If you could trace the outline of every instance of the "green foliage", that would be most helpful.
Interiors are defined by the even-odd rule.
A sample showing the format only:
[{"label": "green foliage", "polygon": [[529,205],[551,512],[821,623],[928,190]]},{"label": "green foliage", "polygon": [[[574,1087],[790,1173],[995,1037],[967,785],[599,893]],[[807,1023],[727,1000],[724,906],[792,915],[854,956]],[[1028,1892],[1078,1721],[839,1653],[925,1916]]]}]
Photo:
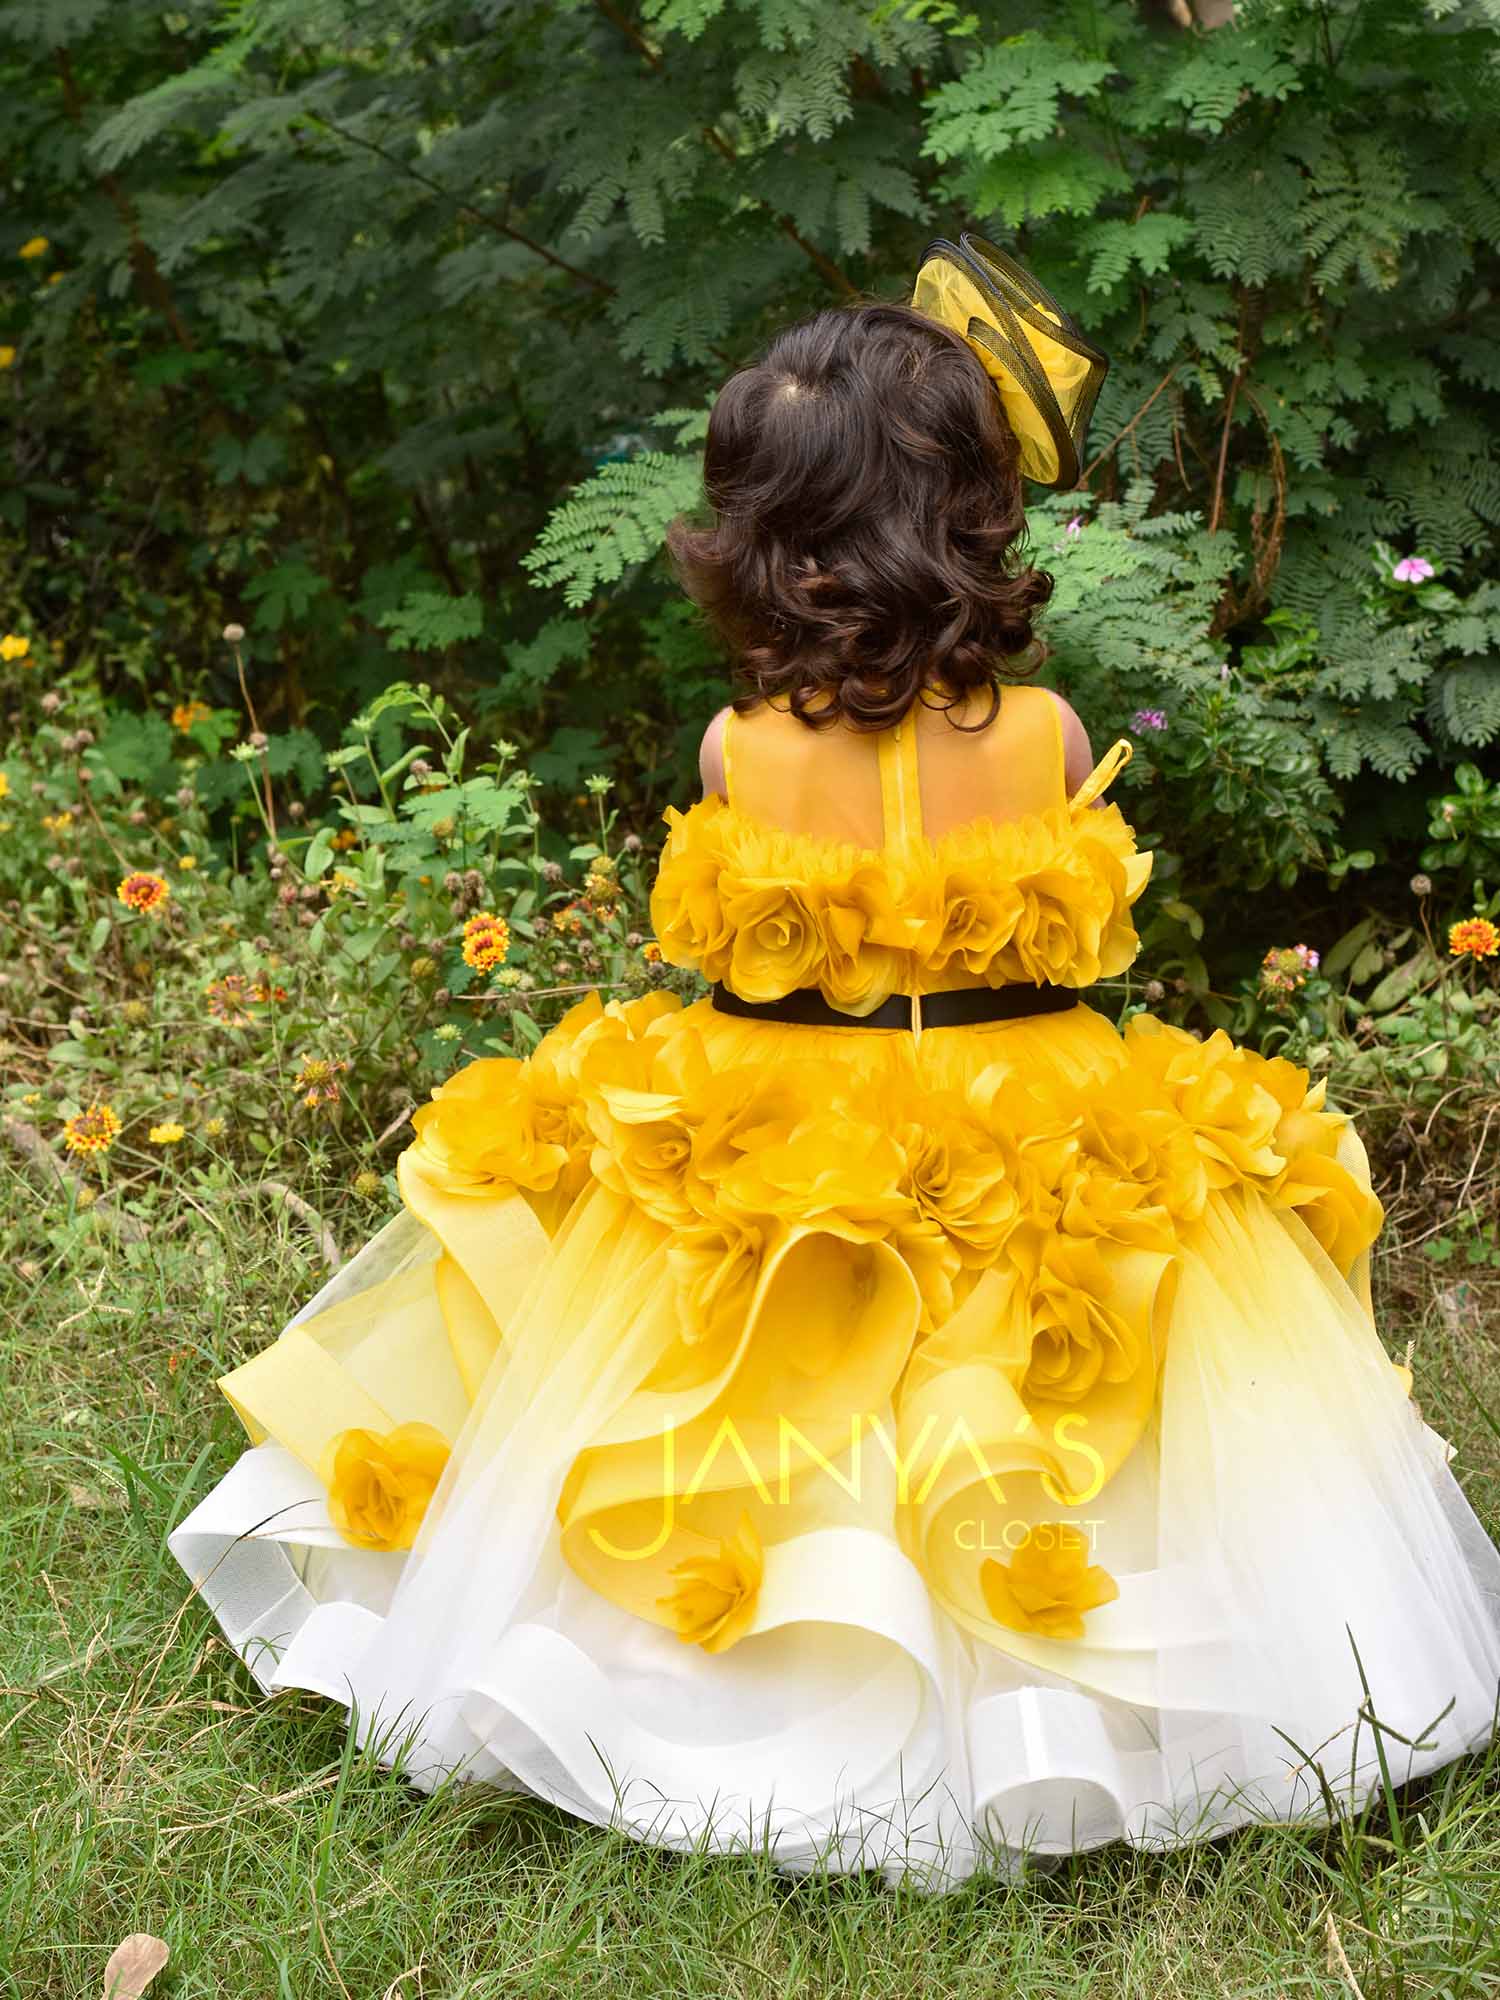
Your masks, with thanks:
[{"label": "green foliage", "polygon": [[[560,789],[603,767],[643,806],[688,783],[700,720],[723,696],[726,664],[678,609],[659,552],[667,521],[700,498],[697,452],[712,389],[790,317],[860,294],[901,297],[926,240],[973,226],[1013,243],[1112,356],[1082,490],[1033,507],[1033,538],[1060,582],[1046,625],[1056,675],[1103,739],[1139,708],[1168,711],[1168,731],[1144,738],[1127,797],[1160,850],[1159,893],[1196,912],[1204,937],[1159,911],[1191,984],[1239,922],[1235,888],[1337,886],[1366,858],[1404,880],[1420,850],[1424,796],[1500,737],[1500,486],[1495,413],[1500,381],[1500,5],[1483,0],[1240,0],[1232,25],[1209,30],[1121,0],[880,0],[650,0],[642,7],[471,6],[458,0],[265,0],[164,11],[135,0],[0,6],[0,73],[12,112],[7,214],[0,231],[0,390],[9,413],[8,480],[0,490],[0,616],[35,642],[34,661],[82,664],[132,715],[102,733],[116,781],[161,793],[170,759],[144,714],[195,694],[219,716],[254,706],[273,766],[297,774],[413,656],[463,712],[518,736],[528,770]],[[222,822],[249,809],[251,773],[204,741],[197,794]],[[248,627],[238,672],[218,636],[226,621]],[[1395,578],[1406,557],[1432,566],[1425,582]]]}]

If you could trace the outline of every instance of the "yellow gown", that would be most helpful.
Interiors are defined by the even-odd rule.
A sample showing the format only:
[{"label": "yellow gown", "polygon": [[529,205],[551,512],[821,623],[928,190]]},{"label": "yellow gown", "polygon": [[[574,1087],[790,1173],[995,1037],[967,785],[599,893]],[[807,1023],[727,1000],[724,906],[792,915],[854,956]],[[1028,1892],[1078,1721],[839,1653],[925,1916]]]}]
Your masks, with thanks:
[{"label": "yellow gown", "polygon": [[[361,1737],[423,1787],[454,1773],[530,1790],[584,1817],[672,1847],[767,1847],[786,1868],[875,1868],[945,1887],[980,1869],[1123,1838],[1158,1847],[1364,1798],[1386,1760],[1399,1782],[1485,1739],[1500,1686],[1500,1563],[1381,1348],[1370,1313],[1367,1262],[1381,1219],[1357,1136],[1300,1068],[1136,1015],[1123,1033],[1091,1006],[954,1028],[882,1028],[751,1019],[665,994],[575,1007],[527,1061],[477,1061],[436,1091],[399,1166],[405,1209],[261,1354],[223,1380],[251,1445],[171,1543],[262,1687],[307,1687],[352,1707]],[[651,908],[663,954],[756,1003],[808,988],[852,1016],[899,995],[977,985],[1086,986],[1125,972],[1137,948],[1130,912],[1150,869],[1106,791],[1118,753],[1070,800],[1055,705],[1042,690],[1013,688],[982,730],[923,705],[882,735],[811,730],[772,704],[729,719],[725,794],[673,812]]]}]

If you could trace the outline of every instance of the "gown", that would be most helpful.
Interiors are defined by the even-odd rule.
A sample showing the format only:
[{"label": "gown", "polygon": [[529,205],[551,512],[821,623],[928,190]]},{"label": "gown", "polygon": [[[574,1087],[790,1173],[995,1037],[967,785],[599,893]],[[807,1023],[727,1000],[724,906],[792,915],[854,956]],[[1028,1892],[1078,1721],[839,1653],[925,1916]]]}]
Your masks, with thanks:
[{"label": "gown", "polygon": [[[1326,1818],[1486,1742],[1500,1689],[1500,1562],[1375,1332],[1367,1265],[1382,1219],[1358,1136],[1302,1068],[1135,1014],[1122,1031],[1083,998],[1061,1010],[964,1025],[882,1027],[765,1019],[657,990],[623,1003],[588,995],[522,1060],[476,1060],[434,1091],[397,1170],[404,1209],[257,1355],[222,1380],[250,1444],[170,1542],[261,1689],[310,1689],[348,1708],[361,1744],[423,1790],[456,1775],[534,1794],[581,1818],[675,1850],[761,1851],[787,1871],[870,1869],[929,1888],[1118,1840],[1161,1849],[1258,1821]],[[1005,687],[997,717],[920,704],[892,730],[812,729],[774,702],[729,717],[723,793],[673,811],[651,903],[661,953],[752,1004],[812,990],[844,1015],[959,986],[1086,987],[1123,974],[1138,948],[1130,912],[1150,870],[1108,789],[1124,744],[1069,798],[1057,708],[1042,689]]]}]

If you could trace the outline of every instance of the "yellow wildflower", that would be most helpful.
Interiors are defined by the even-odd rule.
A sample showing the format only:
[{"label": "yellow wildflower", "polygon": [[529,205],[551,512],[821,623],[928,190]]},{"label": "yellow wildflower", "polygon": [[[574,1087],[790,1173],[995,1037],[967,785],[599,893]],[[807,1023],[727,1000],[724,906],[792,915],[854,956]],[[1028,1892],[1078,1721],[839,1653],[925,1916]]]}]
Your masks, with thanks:
[{"label": "yellow wildflower", "polygon": [[40,823],[43,828],[56,836],[65,835],[71,828],[74,816],[70,810],[63,810],[54,815],[41,815]]},{"label": "yellow wildflower", "polygon": [[14,366],[17,356],[17,349],[12,345],[0,345],[0,371],[8,370]]},{"label": "yellow wildflower", "polygon": [[218,1116],[213,1116],[204,1121],[202,1131],[204,1137],[211,1140],[221,1139],[225,1134],[227,1127],[226,1120]]},{"label": "yellow wildflower", "polygon": [[345,852],[357,846],[359,836],[355,829],[346,827],[341,829],[331,837],[330,845],[336,851]]},{"label": "yellow wildflower", "polygon": [[177,864],[180,870],[188,872],[197,868],[197,858],[189,853],[180,856]]},{"label": "yellow wildflower", "polygon": [[3,799],[9,795],[11,789],[8,777],[3,771],[0,771],[0,799]]},{"label": "yellow wildflower", "polygon": [[61,283],[66,274],[63,270],[58,270],[50,274],[47,280],[48,285],[51,286]]},{"label": "yellow wildflower", "polygon": [[24,658],[31,650],[31,640],[24,636],[8,633],[0,641],[0,659],[8,662]]},{"label": "yellow wildflower", "polygon": [[120,882],[117,891],[118,899],[133,911],[154,916],[160,914],[170,897],[170,888],[163,877],[146,871],[133,871]]},{"label": "yellow wildflower", "polygon": [[45,255],[49,247],[49,239],[39,235],[27,240],[20,248],[17,254],[22,260],[33,260]]},{"label": "yellow wildflower", "polygon": [[78,1155],[103,1155],[112,1147],[121,1129],[121,1120],[111,1106],[97,1099],[91,1106],[65,1121],[63,1137],[67,1150]]},{"label": "yellow wildflower", "polygon": [[181,1124],[169,1121],[149,1128],[148,1137],[149,1143],[159,1146],[170,1146],[181,1142],[186,1136],[185,1128]]}]

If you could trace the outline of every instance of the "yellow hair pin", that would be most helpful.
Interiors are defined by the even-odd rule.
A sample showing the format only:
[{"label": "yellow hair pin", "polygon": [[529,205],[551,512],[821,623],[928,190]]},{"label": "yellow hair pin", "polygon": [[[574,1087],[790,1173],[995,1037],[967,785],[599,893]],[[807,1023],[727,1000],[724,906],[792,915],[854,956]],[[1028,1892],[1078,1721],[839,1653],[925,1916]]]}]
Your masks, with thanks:
[{"label": "yellow hair pin", "polygon": [[1039,485],[1072,487],[1079,479],[1088,424],[1109,365],[1107,357],[1087,339],[1073,320],[1022,265],[983,239],[964,233],[956,245],[940,239],[925,252],[911,300],[913,308],[962,335],[996,384],[1005,413],[1021,444],[1021,473]]}]

